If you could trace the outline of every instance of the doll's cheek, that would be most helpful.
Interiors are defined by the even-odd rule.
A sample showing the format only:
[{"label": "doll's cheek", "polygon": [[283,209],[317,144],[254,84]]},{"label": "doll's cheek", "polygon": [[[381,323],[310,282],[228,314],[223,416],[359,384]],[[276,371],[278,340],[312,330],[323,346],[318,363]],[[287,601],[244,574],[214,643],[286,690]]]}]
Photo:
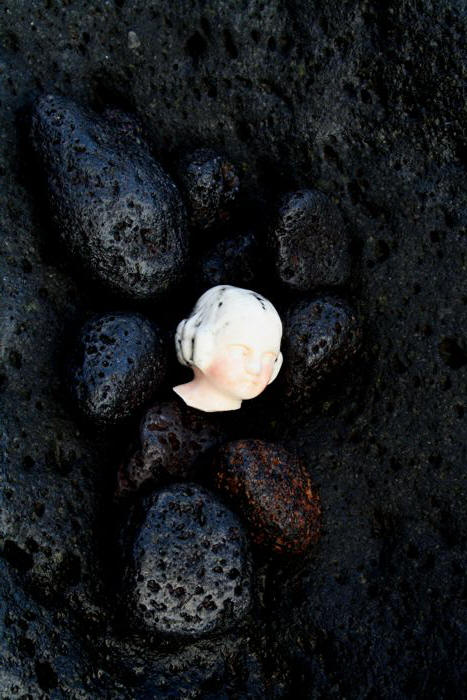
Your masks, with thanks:
[{"label": "doll's cheek", "polygon": [[220,382],[224,382],[229,380],[230,371],[231,367],[230,367],[229,363],[224,360],[220,360],[212,363],[208,369],[207,374],[213,379]]},{"label": "doll's cheek", "polygon": [[207,373],[213,378],[217,379],[221,379],[225,374],[225,361],[218,361],[213,363],[208,367]]},{"label": "doll's cheek", "polygon": [[235,382],[235,380],[241,368],[237,366],[237,364],[228,359],[224,359],[213,362],[210,366],[207,372],[208,376],[217,382],[229,385]]}]

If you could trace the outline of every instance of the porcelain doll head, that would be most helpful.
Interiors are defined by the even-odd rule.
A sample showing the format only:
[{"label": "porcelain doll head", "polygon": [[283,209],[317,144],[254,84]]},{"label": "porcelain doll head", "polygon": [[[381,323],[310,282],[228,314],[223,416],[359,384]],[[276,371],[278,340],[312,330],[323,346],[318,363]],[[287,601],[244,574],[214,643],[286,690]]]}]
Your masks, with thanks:
[{"label": "porcelain doll head", "polygon": [[280,347],[282,332],[282,324],[274,305],[256,292],[227,285],[220,285],[210,289],[199,298],[189,318],[180,322],[177,328],[175,341],[178,360],[193,369],[195,377],[192,381],[174,388],[175,392],[190,406],[208,412],[232,410],[240,408],[242,400],[255,398],[275,379],[281,367],[283,359]]}]

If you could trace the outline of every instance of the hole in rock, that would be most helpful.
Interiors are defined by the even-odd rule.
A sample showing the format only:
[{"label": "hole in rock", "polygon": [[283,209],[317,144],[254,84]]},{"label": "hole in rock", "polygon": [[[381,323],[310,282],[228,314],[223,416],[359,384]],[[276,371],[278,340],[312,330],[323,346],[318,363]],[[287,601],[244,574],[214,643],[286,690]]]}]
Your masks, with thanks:
[{"label": "hole in rock", "polygon": [[200,20],[201,29],[207,37],[209,37],[211,32],[210,25],[209,21],[204,17],[203,16]]},{"label": "hole in rock", "polygon": [[274,37],[271,37],[268,39],[267,46],[270,51],[275,51],[276,49],[276,41]]},{"label": "hole in rock", "polygon": [[440,356],[447,365],[453,369],[459,369],[467,363],[467,352],[459,343],[457,339],[452,337],[445,337],[439,344],[438,348]]},{"label": "hole in rock", "polygon": [[37,661],[35,665],[35,670],[37,678],[38,683],[41,689],[46,692],[57,687],[58,681],[57,675],[51,665],[48,661]]},{"label": "hole in rock", "polygon": [[35,466],[35,461],[31,456],[27,455],[23,458],[23,467],[27,470],[31,469]]},{"label": "hole in rock", "polygon": [[255,29],[251,31],[251,36],[253,40],[255,43],[259,43],[261,34],[260,36],[260,32]]},{"label": "hole in rock", "polygon": [[3,553],[4,558],[15,568],[19,571],[24,572],[32,568],[33,564],[33,557],[27,552],[11,540],[6,540]]},{"label": "hole in rock", "polygon": [[20,369],[22,366],[22,358],[21,354],[17,351],[15,350],[11,350],[9,354],[9,359],[10,365],[16,369]]},{"label": "hole in rock", "polygon": [[232,37],[230,32],[226,29],[224,29],[223,36],[224,40],[224,44],[226,51],[230,58],[234,59],[238,58],[238,51]]},{"label": "hole in rock", "polygon": [[197,31],[187,40],[185,47],[185,52],[190,56],[193,61],[195,65],[199,62],[200,58],[206,53],[208,45],[204,37]]}]

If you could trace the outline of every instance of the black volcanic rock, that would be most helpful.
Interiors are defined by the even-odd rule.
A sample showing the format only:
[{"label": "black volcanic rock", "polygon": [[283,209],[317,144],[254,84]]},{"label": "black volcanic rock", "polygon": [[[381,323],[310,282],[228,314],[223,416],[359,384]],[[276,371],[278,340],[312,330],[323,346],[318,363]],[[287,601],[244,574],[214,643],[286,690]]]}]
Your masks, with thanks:
[{"label": "black volcanic rock", "polygon": [[169,478],[183,480],[194,477],[199,465],[203,463],[207,451],[223,441],[223,430],[215,418],[175,401],[165,401],[153,404],[146,412],[141,422],[139,434],[140,448],[125,462],[120,465],[118,477],[117,495],[135,491],[142,487],[156,486]]},{"label": "black volcanic rock", "polygon": [[200,282],[208,288],[225,283],[244,288],[249,288],[254,285],[260,266],[260,248],[255,235],[251,232],[243,233],[219,241],[206,252],[200,262]]},{"label": "black volcanic rock", "polygon": [[72,395],[83,415],[97,424],[108,425],[117,423],[132,415],[136,411],[151,397],[164,380],[166,368],[166,351],[159,331],[153,323],[139,314],[118,312],[106,314],[92,318],[83,326],[69,366],[70,387]]},{"label": "black volcanic rock", "polygon": [[108,120],[63,97],[48,95],[36,100],[32,113],[31,140],[45,174],[51,213],[70,259],[79,261],[96,278],[117,294],[140,301],[158,298],[179,282],[186,262],[188,249],[185,211],[175,184],[152,157],[141,139],[134,137],[136,129],[130,120],[118,120],[110,111]]},{"label": "black volcanic rock", "polygon": [[349,241],[342,218],[337,208],[326,195],[315,190],[302,190],[283,196],[277,216],[269,231],[269,245],[271,249],[278,278],[290,288],[301,291],[307,291],[320,286],[337,286],[345,284],[350,274],[350,260]]},{"label": "black volcanic rock", "polygon": [[[227,2],[189,4],[166,0],[96,1],[31,3],[3,0],[0,16],[0,509],[0,557],[7,539],[11,543],[0,563],[0,696],[17,697],[207,698],[377,698],[461,697],[467,685],[465,651],[466,470],[464,330],[467,326],[465,295],[465,43],[467,18],[462,0],[383,2]],[[105,498],[115,466],[130,438],[122,427],[117,442],[91,440],[71,416],[59,370],[71,329],[93,307],[78,276],[71,278],[58,258],[47,218],[37,216],[38,179],[20,139],[21,114],[43,92],[59,93],[100,109],[113,104],[139,116],[158,159],[171,174],[176,155],[206,145],[228,155],[242,180],[235,212],[236,231],[252,226],[245,196],[268,216],[280,194],[315,187],[335,202],[352,234],[352,273],[348,283],[353,306],[366,322],[359,387],[346,375],[345,391],[331,412],[284,411],[277,393],[277,420],[269,425],[269,394],[278,391],[281,375],[257,401],[230,415],[231,438],[262,437],[298,449],[320,487],[324,517],[321,545],[295,568],[267,568],[262,610],[254,609],[245,635],[228,634],[172,646],[170,653],[159,653],[144,633],[137,640],[124,624],[116,625],[112,581],[118,580],[107,532],[115,523]],[[262,265],[270,284],[261,293],[276,289],[269,266]]]},{"label": "black volcanic rock", "polygon": [[205,230],[210,228],[217,222],[226,220],[229,216],[229,208],[234,200],[239,188],[239,180],[234,167],[225,157],[209,149],[200,149],[183,157],[177,166],[178,176],[188,209],[192,226],[200,230]]},{"label": "black volcanic rock", "polygon": [[361,326],[352,308],[344,300],[328,297],[303,300],[289,309],[284,320],[283,352],[284,356],[284,379],[289,397],[299,400],[309,398],[315,388],[323,383],[330,375],[339,371],[356,355],[362,341],[362,331]]},{"label": "black volcanic rock", "polygon": [[250,607],[251,595],[250,564],[247,541],[239,520],[210,492],[194,484],[173,485],[147,498],[145,518],[134,539],[127,583],[129,614],[133,622],[151,632],[178,637],[194,637],[229,627],[243,618]]}]

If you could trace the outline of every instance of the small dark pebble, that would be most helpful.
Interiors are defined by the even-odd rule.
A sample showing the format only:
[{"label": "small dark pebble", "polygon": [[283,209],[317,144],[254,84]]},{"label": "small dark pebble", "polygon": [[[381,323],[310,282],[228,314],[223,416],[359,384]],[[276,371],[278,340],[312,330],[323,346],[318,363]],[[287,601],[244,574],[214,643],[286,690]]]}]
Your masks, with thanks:
[{"label": "small dark pebble", "polygon": [[320,286],[336,286],[345,284],[350,274],[350,261],[349,242],[341,215],[336,207],[323,193],[313,190],[303,190],[286,195],[282,200],[278,214],[269,231],[268,243],[272,251],[277,274],[280,280],[290,288],[301,291],[307,291]]},{"label": "small dark pebble", "polygon": [[284,321],[283,351],[284,355],[283,380],[288,396],[295,399],[310,398],[314,389],[332,374],[343,367],[358,351],[361,343],[362,331],[361,326],[354,312],[346,302],[335,298],[325,297],[317,299],[301,301],[286,314]]},{"label": "small dark pebble", "polygon": [[185,209],[175,184],[152,157],[142,139],[136,136],[141,129],[130,117],[117,117],[115,110],[108,112],[108,118],[99,116],[63,97],[49,95],[37,99],[32,111],[31,140],[45,174],[51,213],[71,259],[78,259],[91,275],[119,295],[142,301],[159,297],[180,281],[186,263],[188,248]]},{"label": "small dark pebble", "polygon": [[82,328],[77,345],[70,363],[69,376],[72,395],[84,415],[97,424],[114,424],[128,417],[146,403],[164,380],[167,362],[166,351],[159,331],[153,323],[139,314],[131,313],[110,313],[90,319]]},{"label": "small dark pebble", "polygon": [[194,484],[178,484],[152,494],[145,502],[145,518],[134,539],[130,565],[126,575],[126,589],[129,600],[128,612],[137,629],[141,628],[164,635],[180,637],[193,637],[228,628],[242,619],[249,609],[251,597],[251,565],[246,537],[238,518],[207,490]]},{"label": "small dark pebble", "polygon": [[207,251],[200,263],[200,276],[201,282],[206,288],[225,283],[247,288],[253,286],[258,274],[259,260],[259,248],[255,236],[252,231],[222,240]]},{"label": "small dark pebble", "polygon": [[239,180],[233,165],[221,155],[209,149],[199,149],[184,157],[179,161],[177,169],[179,182],[188,208],[191,226],[200,230],[207,230],[220,221],[226,221],[229,217],[229,208],[235,198],[239,188]]},{"label": "small dark pebble", "polygon": [[215,486],[230,499],[248,526],[249,533],[253,542],[280,554],[302,554],[319,538],[321,523],[321,508],[318,493],[313,487],[309,475],[299,458],[278,445],[259,440],[239,440],[225,444],[216,454],[214,461]]},{"label": "small dark pebble", "polygon": [[117,481],[117,497],[144,488],[157,486],[170,478],[185,479],[193,477],[207,450],[222,443],[225,437],[215,418],[211,419],[201,413],[174,402],[168,401],[157,403],[148,409],[140,424],[140,448],[128,461],[120,466]]}]

